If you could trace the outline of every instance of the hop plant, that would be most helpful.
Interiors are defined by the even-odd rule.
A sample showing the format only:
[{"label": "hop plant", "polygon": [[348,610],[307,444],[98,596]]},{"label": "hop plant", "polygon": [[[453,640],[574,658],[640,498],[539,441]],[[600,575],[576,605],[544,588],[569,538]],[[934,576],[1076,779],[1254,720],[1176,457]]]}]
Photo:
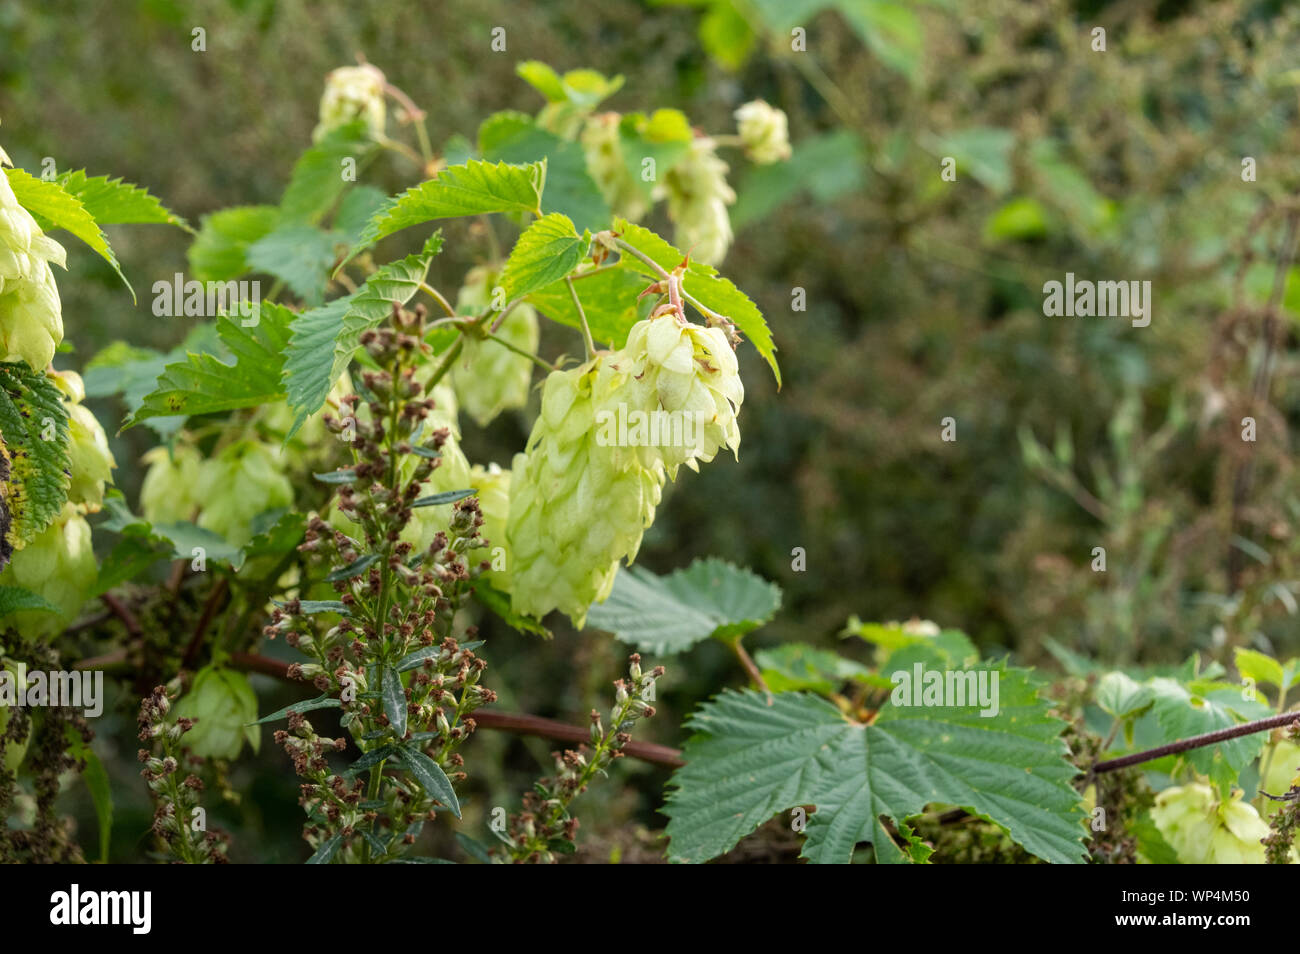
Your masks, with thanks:
[{"label": "hop plant", "polygon": [[292,485],[283,472],[281,457],[271,448],[255,439],[247,438],[228,445],[215,457],[201,462],[195,493],[202,507],[197,524],[220,535],[236,547],[246,544],[253,536],[252,519],[267,510],[289,506],[293,499]]},{"label": "hop plant", "polygon": [[477,492],[484,523],[480,532],[490,545],[469,554],[470,561],[487,561],[490,567],[482,576],[501,592],[510,592],[510,570],[511,562],[507,545],[507,525],[509,517],[511,472],[502,470],[496,463],[485,466],[473,465],[468,482]]},{"label": "hop plant", "polygon": [[186,745],[198,757],[231,759],[237,757],[246,739],[255,753],[260,748],[260,727],[251,724],[257,719],[257,699],[247,677],[240,673],[222,667],[210,666],[198,672],[189,690],[175,706],[176,718],[189,718],[194,725],[184,739]]},{"label": "hop plant", "polygon": [[82,405],[85,396],[84,385],[80,376],[75,371],[53,372],[51,378],[70,403],[68,408],[70,437],[69,450],[71,481],[68,499],[75,504],[82,504],[87,512],[97,512],[102,506],[105,485],[112,480],[111,472],[116,466],[104,430],[90,410]]},{"label": "hop plant", "polygon": [[630,425],[627,436],[646,469],[661,464],[674,481],[681,464],[698,471],[698,461],[711,462],[722,446],[737,454],[741,438],[736,416],[745,396],[736,358],[724,332],[719,328],[707,328],[687,321],[679,311],[671,310],[637,323],[631,330],[624,348],[601,366],[609,381],[599,392],[606,397],[596,411],[603,444],[619,444],[616,425],[634,409],[642,412],[646,432],[637,434]]},{"label": "hop plant", "polygon": [[1168,788],[1158,794],[1151,815],[1159,831],[1185,864],[1263,864],[1266,858],[1261,840],[1269,834],[1269,828],[1252,805],[1241,801],[1242,791],[1236,790],[1227,799],[1219,799],[1213,789],[1206,784],[1195,783]]},{"label": "hop plant", "polygon": [[10,563],[0,575],[0,586],[17,586],[33,592],[55,607],[57,612],[31,610],[14,613],[5,619],[23,637],[35,638],[59,632],[79,611],[98,575],[98,568],[91,542],[91,528],[82,514],[82,508],[69,501],[54,521],[23,548],[14,552]]},{"label": "hop plant", "polygon": [[[485,426],[504,410],[526,406],[533,364],[528,358],[492,341],[467,335],[464,339],[463,353],[451,370],[452,383],[459,402],[479,426]],[[497,331],[498,336],[527,353],[535,353],[539,342],[538,315],[532,306],[520,303],[511,310]],[[488,307],[496,275],[493,270],[480,266],[470,270],[458,295],[457,310],[459,314],[476,314]]]},{"label": "hop plant", "polygon": [[59,243],[45,236],[32,215],[20,205],[5,175],[0,175],[0,351],[5,361],[22,360],[35,370],[44,369],[50,362],[63,336],[60,299],[50,262],[66,268],[66,252]]},{"label": "hop plant", "polygon": [[320,103],[319,122],[313,133],[313,139],[318,141],[331,131],[358,119],[363,120],[368,132],[376,138],[384,133],[386,114],[384,97],[386,81],[383,72],[368,63],[359,66],[338,68],[327,74],[325,89]]},{"label": "hop plant", "polygon": [[141,485],[140,500],[143,516],[152,523],[171,523],[191,520],[200,505],[196,492],[199,479],[201,458],[197,450],[188,444],[178,444],[171,448],[157,447],[147,452],[141,460],[149,466]]},{"label": "hop plant", "polygon": [[669,215],[675,226],[675,245],[688,251],[696,259],[707,264],[716,264],[724,258],[733,238],[727,206],[735,202],[736,196],[726,181],[727,163],[717,156],[714,141],[708,137],[696,137],[691,143],[685,156],[665,174],[660,193],[667,198]]},{"label": "hop plant", "polygon": [[620,114],[609,112],[589,117],[579,138],[585,154],[586,168],[614,213],[632,222],[639,221],[649,209],[649,204],[628,167],[620,136]]},{"label": "hop plant", "polygon": [[603,600],[610,593],[620,558],[634,559],[645,529],[651,525],[665,478],[663,467],[643,468],[636,454],[621,453],[620,448],[602,446],[596,435],[595,407],[608,399],[600,389],[613,379],[604,366],[611,356],[602,353],[578,368],[550,373],[544,385],[541,412],[523,453],[515,455],[512,471],[507,539],[512,557],[511,598],[516,611],[540,617],[558,607],[581,628],[590,603]]},{"label": "hop plant", "polygon": [[738,125],[738,134],[744,146],[747,158],[758,164],[769,164],[789,159],[792,153],[789,141],[787,116],[784,111],[773,107],[762,100],[754,100],[743,105],[734,112]]}]

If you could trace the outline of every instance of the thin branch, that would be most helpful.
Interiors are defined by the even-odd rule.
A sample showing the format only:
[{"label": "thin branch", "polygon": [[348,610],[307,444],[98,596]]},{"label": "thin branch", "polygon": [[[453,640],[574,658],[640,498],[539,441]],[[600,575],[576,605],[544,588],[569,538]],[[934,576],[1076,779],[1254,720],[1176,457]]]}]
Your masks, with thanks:
[{"label": "thin branch", "polygon": [[756,686],[762,690],[768,697],[768,704],[771,705],[773,698],[772,692],[766,683],[757,665],[742,645],[742,638],[738,636],[729,642],[738,659]]},{"label": "thin branch", "polygon": [[182,658],[181,669],[190,669],[197,657],[205,635],[219,606],[229,592],[228,580],[223,575],[214,586],[204,606],[199,620]]},{"label": "thin branch", "polygon": [[120,600],[110,593],[105,593],[100,596],[101,601],[108,607],[111,612],[123,622],[129,634],[135,637],[141,637],[143,633],[140,623],[131,610]]},{"label": "thin branch", "polygon": [[[590,728],[573,725],[529,714],[478,710],[472,716],[478,726],[497,729],[517,734],[537,736],[566,742],[585,743],[590,741]],[[240,652],[231,654],[230,661],[234,668],[249,672],[256,672],[296,684],[301,684],[287,676],[288,663],[257,654]],[[653,743],[631,741],[623,750],[627,755],[655,764],[677,767],[685,764],[679,750]]]},{"label": "thin branch", "polygon": [[528,358],[545,370],[552,372],[558,370],[555,366],[546,361],[535,354],[517,346],[505,339],[489,331],[485,333],[487,340],[491,340],[524,357]]},{"label": "thin branch", "polygon": [[586,357],[589,361],[595,353],[596,349],[584,310],[581,303],[575,286],[571,277],[566,276],[565,280],[571,296],[572,301],[579,317],[586,350]]},{"label": "thin branch", "polygon": [[444,311],[447,316],[452,318],[456,317],[456,312],[449,302],[439,291],[423,281],[419,283],[419,289],[427,294],[435,300]]},{"label": "thin branch", "polygon": [[1091,770],[1092,774],[1116,770],[1171,755],[1294,723],[1300,723],[1300,713],[1288,712],[1172,742],[1155,748],[1094,764]]},{"label": "thin branch", "polygon": [[615,242],[620,251],[630,254],[637,258],[652,268],[661,279],[665,279],[669,277],[669,273],[661,266],[650,257],[621,238],[616,238]]},{"label": "thin branch", "polygon": [[451,347],[429,381],[425,386],[425,393],[432,393],[435,386],[445,376],[459,356],[463,348],[464,340],[461,335]]}]

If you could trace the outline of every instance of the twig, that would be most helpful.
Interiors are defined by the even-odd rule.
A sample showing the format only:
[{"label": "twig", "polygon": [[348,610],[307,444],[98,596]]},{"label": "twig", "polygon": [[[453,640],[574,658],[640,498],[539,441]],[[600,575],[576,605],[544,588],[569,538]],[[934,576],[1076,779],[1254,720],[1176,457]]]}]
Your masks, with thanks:
[{"label": "twig", "polygon": [[221,577],[214,586],[203,608],[199,621],[182,657],[181,668],[187,669],[191,668],[197,656],[204,637],[220,603],[228,593],[229,589],[228,583],[225,577]]},{"label": "twig", "polygon": [[463,348],[464,341],[463,336],[458,338],[448,351],[424,389],[426,393],[432,393],[435,386],[445,376],[459,356]]},{"label": "twig", "polygon": [[425,282],[419,282],[419,288],[435,300],[444,311],[448,317],[456,317],[456,312],[447,299],[436,289]]},{"label": "twig", "polygon": [[535,354],[517,346],[496,334],[489,331],[484,333],[487,339],[493,341],[522,356],[528,358],[545,370],[552,372],[558,370],[555,365],[549,363]]},{"label": "twig", "polygon": [[[566,742],[583,743],[590,741],[590,728],[565,723],[530,714],[476,710],[472,717],[478,726],[497,729],[517,734],[537,736]],[[297,680],[290,680],[287,673],[289,663],[256,654],[239,652],[231,654],[230,661],[234,668],[249,672],[255,672],[298,684]],[[679,750],[653,743],[632,741],[622,750],[628,755],[650,763],[674,767],[685,765]]]},{"label": "twig", "polygon": [[591,359],[595,353],[596,349],[584,310],[581,303],[575,286],[571,277],[566,276],[565,280],[569,290],[571,298],[579,318],[583,335],[587,361]]},{"label": "twig", "polygon": [[759,669],[752,658],[744,648],[742,642],[742,637],[738,636],[729,641],[738,659],[756,686],[762,690],[768,697],[768,704],[771,705],[773,697],[772,692],[766,683]]},{"label": "twig", "polygon": [[1094,764],[1091,770],[1092,774],[1116,770],[1170,755],[1294,723],[1300,723],[1300,713],[1288,712],[1172,742],[1155,748]]},{"label": "twig", "polygon": [[134,614],[121,600],[109,593],[105,593],[100,596],[101,601],[108,607],[110,611],[122,621],[130,635],[134,637],[141,637],[143,633],[140,623]]}]

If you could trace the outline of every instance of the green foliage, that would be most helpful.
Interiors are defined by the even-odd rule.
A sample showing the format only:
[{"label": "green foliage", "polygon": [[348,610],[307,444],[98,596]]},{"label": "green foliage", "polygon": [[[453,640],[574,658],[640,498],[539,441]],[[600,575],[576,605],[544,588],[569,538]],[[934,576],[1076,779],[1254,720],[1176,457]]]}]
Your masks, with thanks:
[{"label": "green foliage", "polygon": [[3,491],[0,495],[0,531],[6,544],[0,547],[0,568],[8,562],[8,546],[21,547],[46,528],[61,512],[70,487],[69,418],[62,393],[43,372],[34,372],[23,363],[0,363],[0,449],[3,453]]},{"label": "green foliage", "polygon": [[56,180],[65,191],[80,202],[87,213],[100,225],[129,224],[160,224],[173,225],[192,232],[185,220],[165,207],[161,201],[144,189],[117,178],[105,176],[88,176],[84,169],[60,173]]},{"label": "green foliage", "polygon": [[508,301],[519,298],[550,284],[562,281],[587,256],[590,245],[590,233],[578,235],[571,220],[562,214],[552,213],[539,218],[526,229],[514,246],[501,277],[501,283]]},{"label": "green foliage", "polygon": [[150,417],[190,416],[268,404],[282,397],[281,374],[293,313],[283,306],[263,301],[249,316],[223,315],[217,319],[217,334],[234,359],[234,364],[227,364],[211,353],[188,354],[185,361],[165,366],[153,391],[144,397],[140,407],[123,426],[130,427]]},{"label": "green foliage", "polygon": [[[683,750],[687,765],[675,773],[665,812],[669,815],[670,857],[679,861],[704,861],[723,853],[772,816],[808,804],[818,809],[809,816],[802,856],[815,863],[850,863],[857,842],[871,841],[878,862],[925,861],[926,849],[908,838],[907,819],[933,804],[954,805],[988,818],[1005,828],[1016,842],[1043,859],[1066,864],[1083,859],[1081,815],[1070,780],[1077,771],[1064,760],[1065,748],[1059,737],[1065,723],[1049,715],[1050,703],[1040,698],[1023,671],[1000,669],[999,712],[993,719],[982,718],[977,708],[915,709],[886,706],[873,724],[854,723],[825,701],[803,693],[780,693],[770,700],[761,691],[727,692],[706,704],[687,721],[695,733]],[[886,822],[904,837],[905,847],[899,847]]]},{"label": "green foliage", "polygon": [[621,568],[608,600],[591,606],[587,619],[590,626],[610,631],[620,640],[635,646],[641,651],[658,655],[679,653],[710,637],[726,641],[738,638],[770,621],[781,605],[781,589],[750,572],[715,558],[694,561],[690,566],[662,578],[640,567]]},{"label": "green foliage", "polygon": [[91,213],[77,196],[69,192],[60,181],[39,179],[18,168],[4,169],[15,195],[21,205],[31,213],[43,230],[64,229],[83,241],[106,261],[130,291],[134,300],[135,294],[122,271],[106,237]]}]

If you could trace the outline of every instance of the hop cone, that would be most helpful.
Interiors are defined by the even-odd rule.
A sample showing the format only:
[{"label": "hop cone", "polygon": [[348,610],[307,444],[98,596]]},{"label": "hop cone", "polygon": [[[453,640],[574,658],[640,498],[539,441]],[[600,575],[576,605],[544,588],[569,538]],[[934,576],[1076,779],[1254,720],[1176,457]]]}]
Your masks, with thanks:
[{"label": "hop cone", "polygon": [[648,203],[627,165],[620,136],[620,115],[612,112],[591,116],[585,124],[580,139],[585,155],[587,170],[615,214],[633,222],[640,220],[648,210]]},{"label": "hop cone", "polygon": [[279,454],[266,445],[252,439],[246,439],[227,445],[216,457],[201,462],[195,492],[202,508],[197,525],[217,533],[233,545],[242,546],[253,538],[252,520],[267,510],[289,506],[293,500],[293,487],[283,472],[283,464]]},{"label": "hop cone", "polygon": [[69,449],[71,481],[68,499],[75,504],[82,504],[87,512],[96,512],[102,507],[104,488],[112,479],[111,472],[116,466],[104,430],[90,410],[81,404],[85,396],[82,378],[73,371],[53,372],[50,377],[68,399],[70,440]]},{"label": "hop cone", "polygon": [[[466,335],[462,354],[451,372],[451,380],[461,405],[479,426],[484,426],[504,410],[526,406],[534,364],[527,358],[489,340],[479,340]],[[523,304],[513,308],[497,331],[497,335],[528,353],[535,353],[539,339],[537,314],[531,305]],[[477,314],[488,306],[496,276],[488,269],[480,266],[471,270],[458,296],[457,311],[461,314]]]},{"label": "hop cone", "polygon": [[709,264],[716,264],[724,258],[733,238],[727,207],[737,198],[725,179],[729,166],[716,155],[714,142],[706,137],[698,137],[692,141],[686,155],[665,174],[664,183],[659,192],[667,197],[670,217],[675,225],[675,245],[687,251],[694,259]]},{"label": "hop cone", "polygon": [[[1260,784],[1260,789],[1272,795],[1282,795],[1289,791],[1292,786],[1300,783],[1300,745],[1286,739],[1282,739],[1273,744],[1270,749],[1266,749],[1263,760],[1269,764],[1267,774]],[[1270,817],[1286,803],[1267,799],[1265,815]]]},{"label": "hop cone", "polygon": [[320,103],[319,122],[313,133],[313,139],[318,141],[331,131],[357,119],[363,119],[370,135],[378,137],[384,132],[386,112],[384,97],[385,76],[377,67],[367,64],[354,67],[342,67],[327,73],[325,89]]},{"label": "hop cone", "polygon": [[661,464],[674,481],[682,463],[698,471],[698,461],[711,462],[722,446],[737,454],[741,435],[735,418],[745,395],[735,356],[723,330],[695,325],[672,312],[638,322],[630,331],[626,345],[601,367],[608,378],[603,400],[597,410],[598,438],[604,446],[624,444],[635,448],[643,468]]},{"label": "hop cone", "polygon": [[489,546],[470,552],[470,564],[482,561],[490,562],[492,569],[483,575],[496,589],[506,592],[510,591],[510,571],[511,563],[507,546],[507,525],[510,509],[510,492],[511,472],[503,470],[495,462],[486,467],[477,464],[472,467],[468,484],[476,489],[484,522],[479,534],[488,541]]},{"label": "hop cone", "polygon": [[747,157],[758,164],[769,164],[788,159],[792,153],[788,135],[788,121],[785,113],[762,100],[754,100],[743,105],[734,112],[738,125],[738,134],[745,147]]},{"label": "hop cone", "polygon": [[251,725],[257,718],[257,698],[246,676],[232,670],[207,666],[197,674],[191,688],[176,706],[175,716],[195,719],[195,726],[183,737],[186,744],[198,757],[231,759],[238,756],[246,738],[255,753],[260,747],[260,727]]},{"label": "hop cone", "polygon": [[1187,864],[1264,864],[1265,852],[1260,840],[1269,834],[1270,829],[1250,804],[1241,801],[1242,791],[1234,791],[1227,800],[1220,800],[1211,786],[1196,783],[1168,788],[1159,793],[1151,813],[1152,819],[1181,862]]},{"label": "hop cone", "polygon": [[57,519],[23,548],[14,552],[10,563],[0,575],[0,586],[17,586],[33,592],[57,608],[57,614],[46,611],[20,611],[5,618],[6,625],[14,627],[21,636],[30,638],[58,633],[76,616],[98,575],[98,567],[91,544],[91,529],[77,505],[68,502]]},{"label": "hop cone", "polygon": [[578,368],[550,373],[544,385],[541,413],[533,429],[525,452],[514,456],[507,535],[514,562],[511,570],[512,602],[516,611],[539,617],[558,607],[581,628],[590,603],[604,599],[611,589],[620,558],[634,559],[644,530],[651,524],[665,478],[662,468],[646,469],[636,454],[617,447],[602,446],[596,439],[595,407],[607,397],[599,390],[612,379],[604,363],[610,356],[600,355]]},{"label": "hop cone", "polygon": [[0,174],[0,360],[24,360],[33,369],[44,369],[50,362],[63,335],[60,298],[50,263],[65,267],[65,252],[61,245],[43,234],[35,220],[18,202],[6,177]]},{"label": "hop cone", "polygon": [[141,485],[140,500],[143,516],[152,523],[173,523],[191,520],[200,505],[196,492],[199,479],[201,459],[198,451],[188,445],[177,445],[172,449],[157,447],[147,452],[141,460],[149,466]]}]

